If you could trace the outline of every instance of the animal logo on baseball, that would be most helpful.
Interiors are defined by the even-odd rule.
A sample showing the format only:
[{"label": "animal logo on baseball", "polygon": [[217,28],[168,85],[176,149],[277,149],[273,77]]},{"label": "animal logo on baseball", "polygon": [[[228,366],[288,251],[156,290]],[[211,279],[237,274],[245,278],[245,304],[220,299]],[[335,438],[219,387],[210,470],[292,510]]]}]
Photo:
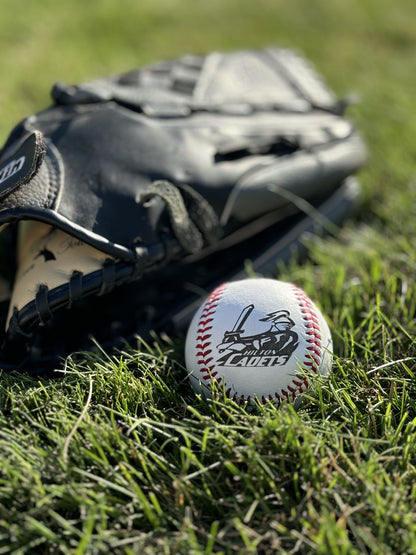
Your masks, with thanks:
[{"label": "animal logo on baseball", "polygon": [[269,367],[285,365],[297,347],[299,342],[298,334],[292,328],[296,325],[288,310],[279,310],[269,313],[258,321],[271,323],[268,329],[256,334],[245,334],[244,326],[254,309],[254,304],[250,304],[242,310],[231,330],[225,332],[221,342],[217,347],[221,356],[216,362],[217,366],[238,367]]}]

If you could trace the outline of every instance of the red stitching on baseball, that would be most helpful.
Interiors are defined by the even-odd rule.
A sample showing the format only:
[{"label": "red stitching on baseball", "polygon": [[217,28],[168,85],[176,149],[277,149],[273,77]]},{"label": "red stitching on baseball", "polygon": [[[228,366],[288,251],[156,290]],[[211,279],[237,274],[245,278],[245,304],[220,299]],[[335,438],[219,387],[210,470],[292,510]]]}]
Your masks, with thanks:
[{"label": "red stitching on baseball", "polygon": [[[321,344],[322,338],[319,320],[312,302],[303,290],[292,284],[293,291],[299,305],[307,336],[306,341],[310,346],[307,347],[304,359],[301,363],[302,367],[313,370],[315,374],[318,372],[322,356],[322,346]],[[294,400],[298,394],[302,394],[304,390],[309,388],[309,380],[304,376],[298,374],[297,379],[293,379],[292,383],[296,387],[287,386],[287,390],[282,390],[280,395],[276,393],[275,396],[281,401],[290,397]]]},{"label": "red stitching on baseball", "polygon": [[197,349],[201,349],[202,350],[206,349],[207,346],[209,346],[209,342],[205,342],[203,343],[197,343]]},{"label": "red stitching on baseball", "polygon": [[211,334],[207,334],[202,336],[197,335],[197,340],[204,341],[210,337],[211,337]]},{"label": "red stitching on baseball", "polygon": [[[213,317],[216,311],[218,303],[226,287],[225,283],[215,289],[208,298],[205,304],[198,323],[196,349],[197,347],[197,362],[200,367],[200,371],[203,375],[203,381],[210,381],[219,373],[211,371],[214,369],[215,365],[208,366],[213,359],[211,355],[212,351],[210,342],[211,334],[207,332],[213,328],[209,324],[213,321]],[[218,385],[221,381],[220,377],[217,381]]]},{"label": "red stitching on baseball", "polygon": [[[311,346],[307,347],[305,358],[302,365],[312,369],[317,374],[320,365],[322,354],[321,342],[322,338],[320,331],[319,320],[312,302],[300,288],[294,285],[293,290],[301,308],[302,317],[304,321],[306,329],[306,333],[308,337],[307,341]],[[304,384],[308,387],[308,381],[303,377]]]}]

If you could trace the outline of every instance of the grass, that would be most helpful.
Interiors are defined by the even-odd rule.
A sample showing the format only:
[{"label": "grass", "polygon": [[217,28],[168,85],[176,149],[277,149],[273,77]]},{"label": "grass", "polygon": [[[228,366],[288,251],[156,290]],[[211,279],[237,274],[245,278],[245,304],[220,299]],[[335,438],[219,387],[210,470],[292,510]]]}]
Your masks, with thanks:
[{"label": "grass", "polygon": [[414,26],[416,11],[414,1],[362,0],[342,1],[219,0],[97,1],[39,2],[2,0],[0,11],[0,136],[5,140],[10,128],[21,118],[48,105],[51,83],[61,80],[74,83],[185,53],[278,45],[299,49],[309,56],[337,94],[360,93],[361,102],[349,111],[368,144],[371,155],[369,166],[362,172],[363,206],[358,218],[347,225],[336,239],[316,240],[311,246],[311,259],[301,264],[294,262],[276,270],[278,278],[296,282],[321,306],[333,332],[335,357],[331,376],[308,394],[297,413],[291,406],[263,406],[250,411],[220,396],[210,403],[194,396],[184,369],[183,338],[170,338],[115,354],[73,354],[57,380],[2,373],[0,383],[0,553],[122,554],[221,553],[255,554],[260,553],[400,554],[416,552],[416,332],[416,259],[415,182],[416,140]]}]

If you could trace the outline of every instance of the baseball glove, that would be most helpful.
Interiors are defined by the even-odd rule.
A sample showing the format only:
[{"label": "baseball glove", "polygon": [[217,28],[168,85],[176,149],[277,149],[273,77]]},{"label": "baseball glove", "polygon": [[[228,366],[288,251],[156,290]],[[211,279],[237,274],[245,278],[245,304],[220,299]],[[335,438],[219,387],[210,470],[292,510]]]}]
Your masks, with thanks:
[{"label": "baseball glove", "polygon": [[353,176],[366,162],[366,146],[344,114],[346,103],[337,99],[303,57],[285,48],[183,57],[75,86],[56,84],[52,90],[53,106],[24,120],[13,130],[0,153],[0,224],[6,232],[8,251],[16,254],[16,269],[4,321],[3,364],[21,368],[46,367],[48,360],[86,346],[90,335],[109,345],[135,333],[147,338],[150,331],[174,333],[185,329],[199,300],[218,280],[240,278],[248,260],[257,273],[275,270],[279,261],[288,259],[295,246],[301,246],[304,232],[331,231],[349,215],[359,196],[359,185]]}]

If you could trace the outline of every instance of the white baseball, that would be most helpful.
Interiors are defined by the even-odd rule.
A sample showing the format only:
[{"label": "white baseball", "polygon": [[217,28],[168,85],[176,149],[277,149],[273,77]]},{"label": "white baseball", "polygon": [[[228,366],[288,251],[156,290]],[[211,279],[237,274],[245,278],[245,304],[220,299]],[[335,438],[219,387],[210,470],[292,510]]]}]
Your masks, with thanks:
[{"label": "white baseball", "polygon": [[225,283],[214,290],[194,315],[187,333],[185,347],[185,361],[191,383],[195,391],[210,397],[213,389],[220,388],[227,396],[240,402],[271,401],[278,406],[283,401],[299,401],[299,397],[309,388],[311,379],[315,374],[328,375],[332,364],[332,340],[329,328],[321,312],[302,289],[293,284],[266,278],[249,278],[238,281]]}]

